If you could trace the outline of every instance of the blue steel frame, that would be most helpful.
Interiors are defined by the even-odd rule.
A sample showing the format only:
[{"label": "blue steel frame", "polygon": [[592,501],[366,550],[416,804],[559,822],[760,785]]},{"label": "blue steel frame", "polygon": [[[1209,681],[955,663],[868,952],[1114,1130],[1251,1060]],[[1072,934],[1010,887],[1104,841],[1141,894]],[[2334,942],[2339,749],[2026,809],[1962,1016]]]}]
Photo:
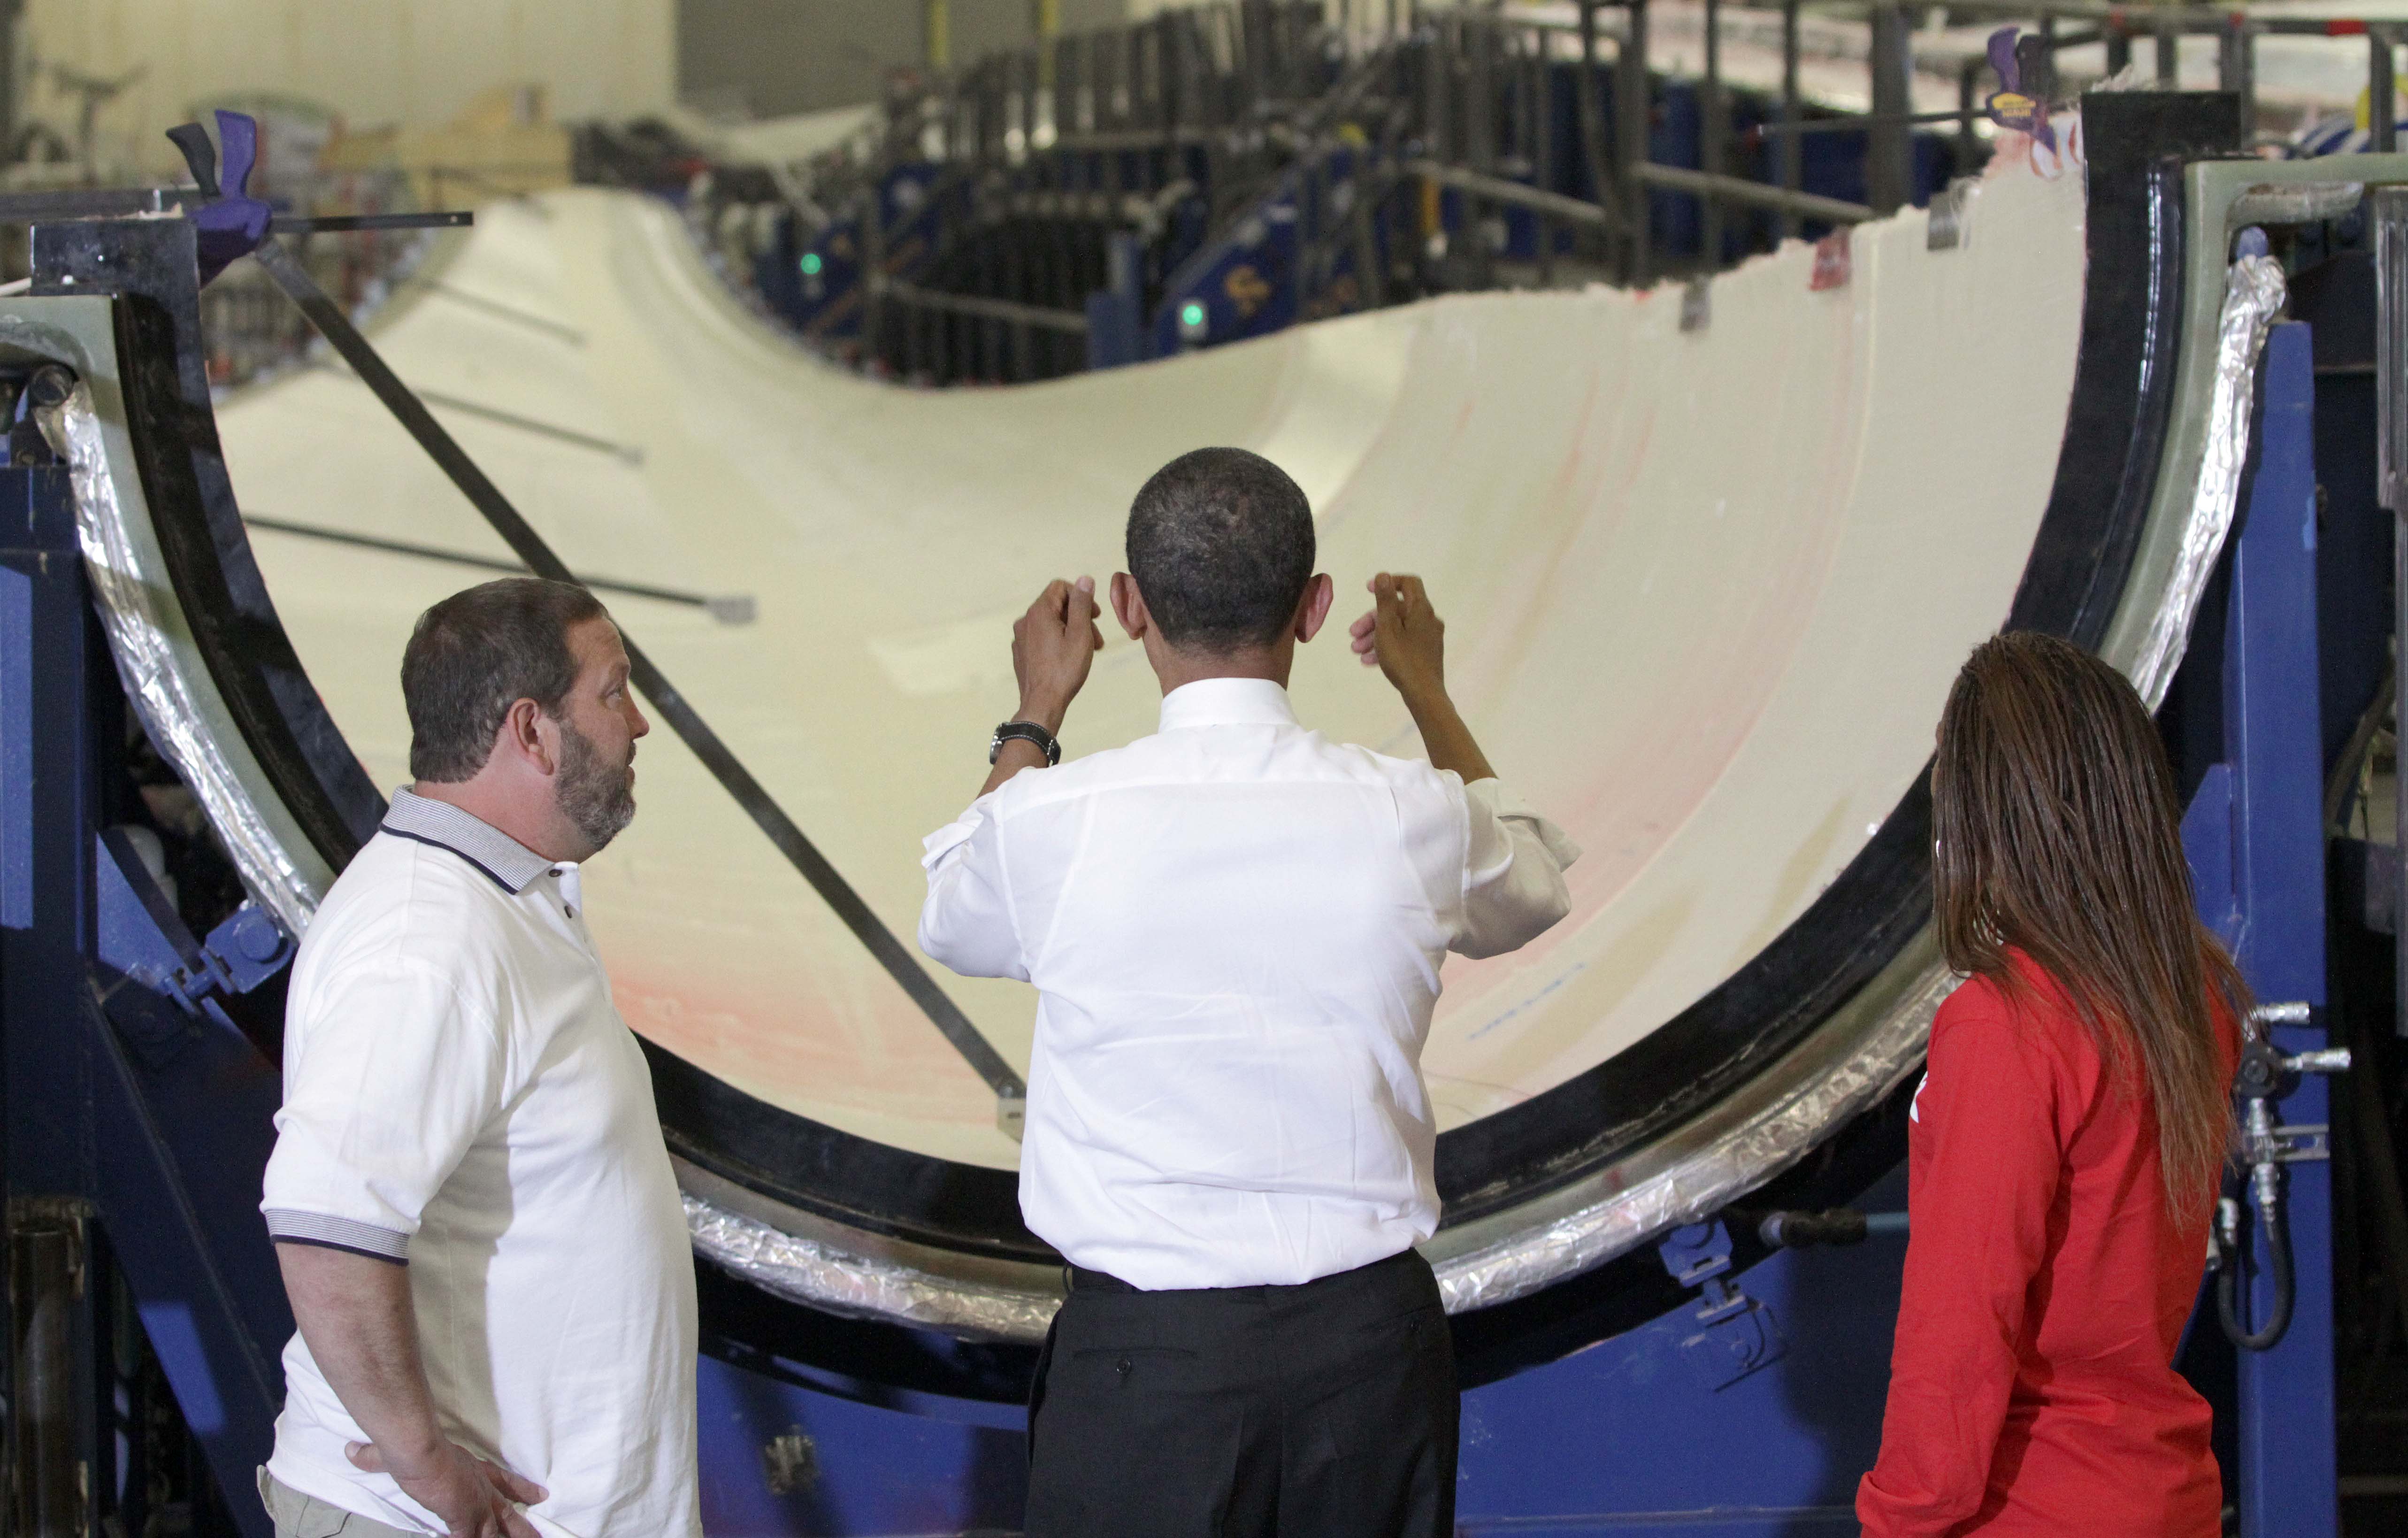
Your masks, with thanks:
[{"label": "blue steel frame", "polygon": [[[2269,1027],[2272,1042],[2288,1055],[2324,1047],[2327,968],[2316,574],[2317,503],[2310,327],[2294,323],[2272,328],[2266,348],[2249,502],[2230,552],[2230,596],[2223,670],[2225,760],[2209,771],[2185,817],[2184,833],[2203,918],[2227,941],[2260,1001],[2306,1001],[2316,1011],[2310,1025]],[[2297,1293],[2289,1330],[2272,1350],[2238,1354],[2238,1484],[2243,1538],[2328,1538],[2339,1530],[2334,1408],[2330,1165],[2312,1160],[2286,1165],[2285,1198]],[[2329,1124],[2329,1093],[2324,1077],[2308,1073],[2278,1106],[2279,1120],[2296,1128]],[[2274,1296],[2261,1255],[2267,1237],[2252,1224],[2245,1264],[2249,1322],[2269,1317]],[[2204,1298],[2194,1330],[2214,1329],[2213,1298]]]},{"label": "blue steel frame", "polygon": [[[247,1538],[269,1538],[270,1526],[251,1489],[283,1396],[279,1355],[294,1329],[272,1250],[256,1205],[280,1093],[277,1068],[207,999],[211,964],[121,838],[105,833],[107,754],[124,739],[124,704],[91,606],[64,468],[0,468],[0,1068],[5,1068],[5,1175],[12,1217],[30,1201],[83,1215],[83,1254],[113,1256],[156,1356],[230,1510]],[[94,1351],[104,1329],[89,1285],[79,1288],[73,1425],[10,1428],[14,1438],[66,1436],[84,1473],[87,1531],[116,1503],[117,1437]]]}]

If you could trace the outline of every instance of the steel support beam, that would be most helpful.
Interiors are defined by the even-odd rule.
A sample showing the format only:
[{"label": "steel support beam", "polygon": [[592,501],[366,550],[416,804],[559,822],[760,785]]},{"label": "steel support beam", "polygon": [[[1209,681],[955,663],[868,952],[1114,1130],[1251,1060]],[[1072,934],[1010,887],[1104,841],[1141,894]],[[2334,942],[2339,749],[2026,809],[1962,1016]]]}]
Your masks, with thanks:
[{"label": "steel support beam", "polygon": [[1913,111],[1909,81],[1911,41],[1905,13],[1896,0],[1879,0],[1870,16],[1870,114],[1875,121],[1868,130],[1867,188],[1869,203],[1876,217],[1895,213],[1912,195],[1912,129],[1904,121]]},{"label": "steel support beam", "polygon": [[[1727,133],[1728,120],[1722,84],[1720,39],[1721,0],[1704,0],[1704,77],[1700,90],[1700,169],[1717,178],[1727,173]],[[1723,259],[1723,206],[1719,194],[1709,192],[1700,197],[1700,255],[1707,270],[1720,268]]]},{"label": "steel support beam", "polygon": [[1625,280],[1635,286],[1644,286],[1651,279],[1649,190],[1641,173],[1649,164],[1653,120],[1652,86],[1648,70],[1647,0],[1627,0],[1626,36],[1617,58],[1615,76],[1617,129],[1615,149],[1625,216]]},{"label": "steel support beam", "polygon": [[[2369,213],[2374,227],[2378,298],[2376,349],[2378,463],[2378,499],[2394,515],[2395,654],[2408,651],[2408,187],[2381,187],[2369,192]],[[2394,917],[2396,976],[2408,980],[2408,923]],[[2395,724],[2408,723],[2408,667],[2395,666]],[[2408,830],[2408,774],[2396,775],[2395,829]],[[2395,859],[2402,886],[2408,882],[2408,833],[2395,831]],[[2399,987],[2395,1033],[2408,1040],[2408,987]]]},{"label": "steel support beam", "polygon": [[[2328,1044],[2322,1015],[2327,978],[2322,765],[2319,745],[2313,366],[2307,325],[2273,326],[2266,342],[2262,398],[2248,507],[2234,541],[2224,672],[2224,712],[2229,788],[2231,943],[2251,987],[2261,1001],[2307,1004],[2303,1023],[2271,1023],[2262,1028],[2286,1055],[2316,1051]],[[2338,1531],[2333,1363],[2331,1165],[2313,1157],[2282,1166],[2294,1296],[2288,1330],[2272,1349],[2238,1353],[2240,1516],[2243,1538],[2323,1538]],[[2284,1126],[2322,1129],[2330,1123],[2329,1081],[2311,1072],[2278,1105]],[[2243,1268],[2248,1320],[2269,1320],[2277,1309],[2267,1233],[2259,1227],[2247,1243],[2258,1251]]]},{"label": "steel support beam", "polygon": [[2395,114],[2397,90],[2394,50],[2397,35],[2390,27],[2376,25],[2369,28],[2369,101],[2370,150],[2375,152],[2394,152],[2398,148],[2398,128]]},{"label": "steel support beam", "polygon": [[1738,178],[1712,175],[1684,168],[1649,163],[1637,168],[1641,182],[1673,191],[1702,194],[1712,193],[1734,202],[1791,211],[1808,218],[1837,223],[1861,223],[1879,216],[1874,208],[1813,194],[1794,192]]},{"label": "steel support beam", "polygon": [[[1802,190],[1802,143],[1797,130],[1801,122],[1799,73],[1800,54],[1799,19],[1800,0],[1782,0],[1782,74],[1780,122],[1784,129],[1779,149],[1779,184],[1785,191],[1795,194]],[[1798,237],[1800,220],[1794,208],[1785,207],[1780,210],[1780,237],[1784,239]]]}]

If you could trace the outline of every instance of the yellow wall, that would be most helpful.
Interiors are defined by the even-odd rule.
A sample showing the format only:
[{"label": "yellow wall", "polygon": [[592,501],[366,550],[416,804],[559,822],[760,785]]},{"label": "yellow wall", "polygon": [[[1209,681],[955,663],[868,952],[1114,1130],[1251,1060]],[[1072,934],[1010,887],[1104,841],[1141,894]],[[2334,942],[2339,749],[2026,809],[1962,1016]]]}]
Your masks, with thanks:
[{"label": "yellow wall", "polygon": [[148,73],[100,110],[100,160],[105,172],[165,172],[180,165],[163,135],[198,101],[228,93],[277,92],[312,100],[338,113],[353,131],[390,124],[426,129],[447,124],[494,87],[529,82],[545,86],[555,120],[625,116],[666,108],[675,94],[674,0],[27,0],[19,36],[21,65],[34,74],[19,112],[39,118],[74,142],[78,98],[58,91],[44,65],[57,64],[93,76],[115,77],[144,65]]}]

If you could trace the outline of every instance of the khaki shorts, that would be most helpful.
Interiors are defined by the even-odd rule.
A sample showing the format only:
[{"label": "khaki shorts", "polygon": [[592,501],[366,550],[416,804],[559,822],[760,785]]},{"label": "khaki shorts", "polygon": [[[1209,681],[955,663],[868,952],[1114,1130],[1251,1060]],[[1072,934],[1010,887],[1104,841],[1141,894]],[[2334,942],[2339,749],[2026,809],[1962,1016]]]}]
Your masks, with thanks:
[{"label": "khaki shorts", "polygon": [[263,1465],[257,1472],[257,1488],[279,1538],[426,1538],[422,1534],[394,1528],[294,1490],[273,1478]]}]

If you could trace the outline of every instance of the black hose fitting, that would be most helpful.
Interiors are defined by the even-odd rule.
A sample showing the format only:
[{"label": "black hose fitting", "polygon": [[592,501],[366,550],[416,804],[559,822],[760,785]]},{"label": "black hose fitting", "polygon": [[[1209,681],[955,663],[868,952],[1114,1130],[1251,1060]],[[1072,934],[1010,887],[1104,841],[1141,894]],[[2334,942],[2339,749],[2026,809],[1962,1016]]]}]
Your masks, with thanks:
[{"label": "black hose fitting", "polygon": [[1770,1248],[1802,1248],[1819,1245],[1851,1245],[1863,1242],[1869,1232],[1866,1214],[1854,1209],[1839,1208],[1817,1213],[1799,1211],[1776,1211],[1764,1215],[1756,1226],[1758,1238]]}]

